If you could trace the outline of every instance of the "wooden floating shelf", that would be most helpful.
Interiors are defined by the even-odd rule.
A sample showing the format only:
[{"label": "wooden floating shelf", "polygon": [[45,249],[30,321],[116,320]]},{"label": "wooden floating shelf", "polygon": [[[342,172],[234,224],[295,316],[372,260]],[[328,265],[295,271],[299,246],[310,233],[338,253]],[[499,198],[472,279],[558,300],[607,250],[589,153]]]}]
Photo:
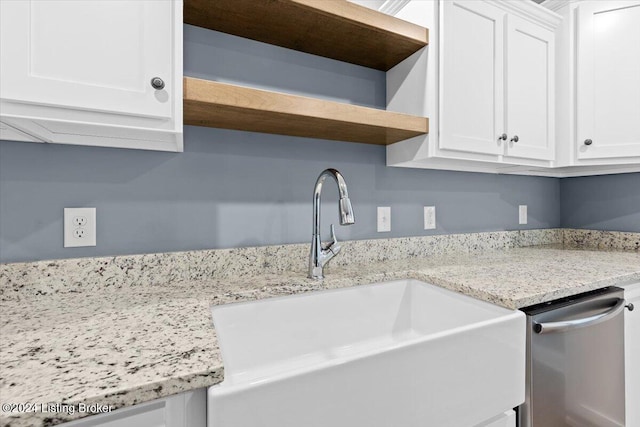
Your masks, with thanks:
[{"label": "wooden floating shelf", "polygon": [[292,49],[381,70],[386,71],[428,44],[428,29],[345,0],[184,0],[184,22],[190,24]]},{"label": "wooden floating shelf", "polygon": [[428,133],[428,118],[421,117],[306,97],[255,89],[200,79],[184,77],[184,123],[188,125],[202,126],[315,138],[386,145],[416,136]]}]

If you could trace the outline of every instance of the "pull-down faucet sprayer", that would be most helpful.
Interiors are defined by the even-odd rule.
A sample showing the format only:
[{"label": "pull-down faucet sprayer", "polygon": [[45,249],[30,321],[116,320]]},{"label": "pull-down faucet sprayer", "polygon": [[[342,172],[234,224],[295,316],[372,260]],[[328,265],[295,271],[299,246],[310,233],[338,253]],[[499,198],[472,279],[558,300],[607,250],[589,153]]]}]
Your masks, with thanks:
[{"label": "pull-down faucet sprayer", "polygon": [[338,186],[339,194],[339,212],[341,225],[352,225],[355,221],[352,206],[348,196],[347,186],[343,176],[340,172],[334,169],[326,169],[321,173],[316,182],[313,201],[313,231],[311,248],[309,262],[309,278],[320,279],[324,277],[323,272],[323,268],[332,258],[338,254],[341,248],[336,238],[333,223],[331,226],[331,233],[332,241],[326,244],[322,244],[320,234],[320,212],[321,202],[320,198],[323,184],[326,178],[330,176],[334,179]]}]

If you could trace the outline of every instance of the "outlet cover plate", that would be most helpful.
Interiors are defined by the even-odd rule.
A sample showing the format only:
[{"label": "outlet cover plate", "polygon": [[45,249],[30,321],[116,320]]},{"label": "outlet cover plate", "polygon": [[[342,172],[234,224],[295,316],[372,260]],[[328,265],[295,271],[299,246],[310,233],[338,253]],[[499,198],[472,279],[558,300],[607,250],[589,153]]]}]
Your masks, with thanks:
[{"label": "outlet cover plate", "polygon": [[[64,208],[64,247],[83,247],[96,246],[96,208]],[[83,237],[76,237],[80,235]]]},{"label": "outlet cover plate", "polygon": [[377,207],[377,232],[391,232],[391,217],[390,219],[391,211],[391,207]]},{"label": "outlet cover plate", "polygon": [[435,229],[436,227],[436,210],[435,206],[424,206],[424,229],[427,230]]},{"label": "outlet cover plate", "polygon": [[519,205],[519,223],[520,225],[524,225],[527,224],[528,220],[527,216],[527,205]]}]

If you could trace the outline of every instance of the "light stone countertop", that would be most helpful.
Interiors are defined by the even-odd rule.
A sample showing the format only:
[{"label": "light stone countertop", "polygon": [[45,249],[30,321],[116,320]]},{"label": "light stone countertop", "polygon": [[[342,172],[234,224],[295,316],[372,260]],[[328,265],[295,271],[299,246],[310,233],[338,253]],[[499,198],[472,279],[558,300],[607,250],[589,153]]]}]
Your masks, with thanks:
[{"label": "light stone countertop", "polygon": [[[326,270],[325,281],[311,281],[301,271],[213,280],[189,280],[180,282],[94,288],[86,292],[71,291],[42,295],[37,292],[5,292],[0,303],[1,321],[0,399],[3,403],[50,402],[108,404],[118,408],[185,391],[218,384],[223,378],[223,364],[210,312],[210,305],[222,304],[406,278],[417,279],[513,309],[607,286],[640,281],[640,253],[558,249],[550,247],[530,247],[457,254],[331,267]],[[47,426],[70,420],[79,415],[40,413],[12,413],[1,412],[0,426]]]}]

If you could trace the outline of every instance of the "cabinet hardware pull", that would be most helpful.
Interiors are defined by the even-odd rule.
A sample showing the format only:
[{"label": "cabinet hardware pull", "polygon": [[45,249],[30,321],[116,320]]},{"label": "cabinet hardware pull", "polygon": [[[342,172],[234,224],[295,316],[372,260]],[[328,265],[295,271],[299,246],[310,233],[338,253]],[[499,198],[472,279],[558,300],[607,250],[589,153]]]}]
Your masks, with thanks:
[{"label": "cabinet hardware pull", "polygon": [[635,308],[633,303],[629,303],[625,306],[629,311],[633,311],[634,309]]},{"label": "cabinet hardware pull", "polygon": [[516,134],[514,137],[509,140],[512,142],[517,143],[519,140],[519,138]]},{"label": "cabinet hardware pull", "polygon": [[165,82],[159,77],[153,77],[151,80],[151,85],[154,89],[159,90],[165,89],[164,88],[165,86]]},{"label": "cabinet hardware pull", "polygon": [[498,138],[498,140],[501,140],[506,141],[508,137],[506,133],[501,134]]},{"label": "cabinet hardware pull", "polygon": [[593,141],[591,139],[587,139],[584,141],[584,145],[588,145],[586,146],[592,145]]}]

